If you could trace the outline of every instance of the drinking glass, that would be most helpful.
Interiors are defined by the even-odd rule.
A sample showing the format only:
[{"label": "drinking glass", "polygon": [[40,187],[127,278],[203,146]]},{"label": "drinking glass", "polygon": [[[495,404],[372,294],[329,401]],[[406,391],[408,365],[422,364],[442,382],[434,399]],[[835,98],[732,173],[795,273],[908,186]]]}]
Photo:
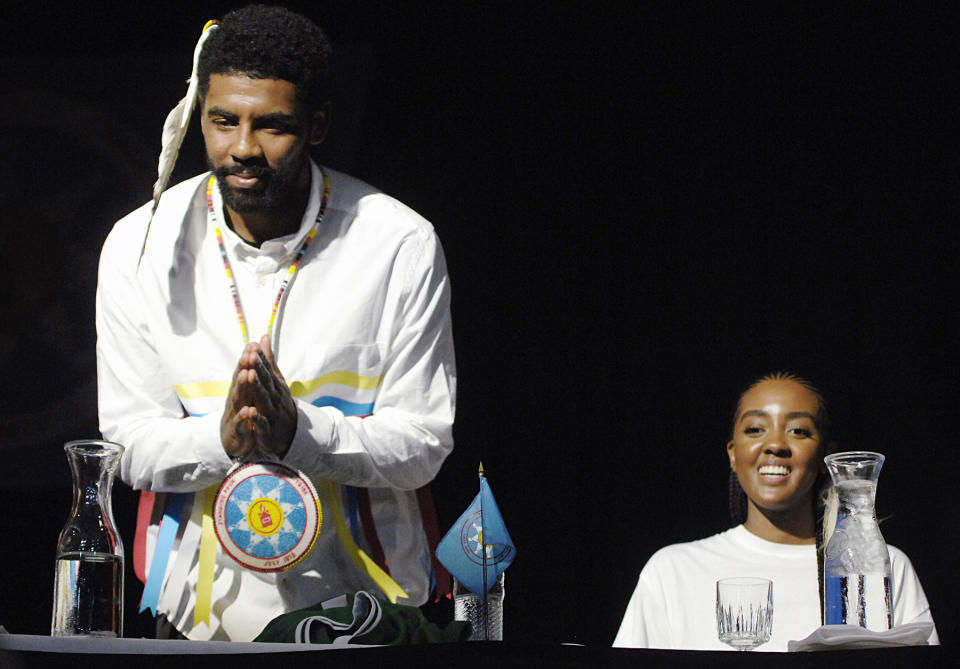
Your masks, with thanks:
[{"label": "drinking glass", "polygon": [[773,607],[772,582],[768,579],[752,577],[721,578],[716,584],[716,609],[718,636],[721,641],[740,651],[752,650],[770,640],[772,629]]},{"label": "drinking glass", "polygon": [[[491,586],[486,598],[477,595],[473,593],[456,579],[453,579],[454,620],[461,621],[467,621],[471,623],[471,635],[465,640],[472,641],[484,640],[497,641],[503,641],[503,601],[505,593],[504,584],[505,573],[501,572]],[[484,599],[486,599],[486,607],[484,607]]]}]

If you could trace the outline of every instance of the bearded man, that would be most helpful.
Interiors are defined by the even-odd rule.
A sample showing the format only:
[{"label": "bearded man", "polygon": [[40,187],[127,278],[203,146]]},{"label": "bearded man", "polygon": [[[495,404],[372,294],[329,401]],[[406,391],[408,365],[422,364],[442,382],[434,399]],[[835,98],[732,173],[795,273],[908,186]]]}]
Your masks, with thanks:
[{"label": "bearded man", "polygon": [[[149,203],[117,222],[102,248],[97,298],[99,414],[103,437],[124,444],[121,478],[142,493],[133,562],[147,585],[142,603],[188,638],[250,640],[276,615],[362,589],[402,603],[422,605],[437,580],[422,515],[432,516],[432,503],[423,491],[451,450],[455,399],[455,368],[449,309],[449,284],[442,250],[431,225],[408,207],[358,180],[314,163],[309,150],[323,141],[330,114],[326,83],[330,45],[321,30],[307,19],[284,9],[255,6],[229,13],[205,41],[197,65],[201,126],[211,170],[165,191],[153,215]],[[279,463],[308,478],[320,499],[321,527],[312,549],[284,570],[250,568],[218,545],[209,528],[214,494],[234,466],[254,459]],[[276,543],[271,524],[293,512],[261,489],[259,520],[248,515],[250,545]]]}]

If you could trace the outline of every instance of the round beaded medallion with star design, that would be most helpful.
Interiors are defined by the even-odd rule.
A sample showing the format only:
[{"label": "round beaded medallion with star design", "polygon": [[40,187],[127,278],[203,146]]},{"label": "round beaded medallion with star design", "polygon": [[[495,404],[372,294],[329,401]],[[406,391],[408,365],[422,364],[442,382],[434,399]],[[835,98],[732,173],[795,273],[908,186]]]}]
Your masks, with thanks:
[{"label": "round beaded medallion with star design", "polygon": [[322,522],[321,506],[315,490],[309,479],[296,470],[279,463],[260,461],[243,465],[232,471],[223,482],[214,501],[213,516],[214,528],[223,550],[242,566],[256,571],[271,572],[282,571],[299,562],[312,548],[319,533]]}]

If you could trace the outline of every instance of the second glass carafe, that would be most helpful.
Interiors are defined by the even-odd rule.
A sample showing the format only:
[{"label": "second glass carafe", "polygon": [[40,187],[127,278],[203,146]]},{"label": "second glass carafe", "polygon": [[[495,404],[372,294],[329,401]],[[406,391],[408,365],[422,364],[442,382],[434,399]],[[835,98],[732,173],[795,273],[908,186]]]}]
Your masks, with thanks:
[{"label": "second glass carafe", "polygon": [[875,515],[875,501],[877,480],[885,458],[881,453],[856,451],[832,454],[824,458],[838,498],[836,526],[826,545],[824,565],[824,610],[826,624],[850,624],[876,631],[891,629],[893,620],[892,578],[889,554]]}]

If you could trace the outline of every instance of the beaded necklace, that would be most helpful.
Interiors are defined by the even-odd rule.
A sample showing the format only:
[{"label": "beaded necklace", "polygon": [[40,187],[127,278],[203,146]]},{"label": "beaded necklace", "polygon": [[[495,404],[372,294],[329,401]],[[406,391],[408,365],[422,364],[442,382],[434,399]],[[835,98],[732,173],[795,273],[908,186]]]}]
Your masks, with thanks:
[{"label": "beaded necklace", "polygon": [[[318,213],[313,226],[302,243],[292,263],[275,299],[267,326],[266,334],[271,335],[276,316],[282,299],[289,284],[297,270],[308,247],[314,238],[323,219],[328,202],[331,188],[329,178],[324,169],[320,168],[323,179],[323,193]],[[236,280],[233,274],[217,219],[213,199],[213,186],[215,182],[215,176],[211,175],[207,185],[207,194],[208,215],[214,228],[224,267],[229,283],[244,343],[249,343],[249,336]]]},{"label": "beaded necklace", "polygon": [[[214,555],[212,537],[216,536],[223,548],[243,566],[260,571],[275,572],[291,567],[302,559],[313,548],[323,518],[320,501],[312,484],[307,476],[282,464],[276,456],[268,456],[266,461],[234,466],[221,485],[213,502],[212,522],[204,521],[200,554]],[[228,526],[224,510],[231,495],[245,479],[253,478],[250,472],[254,467],[256,472],[277,477],[277,473],[289,472],[289,485],[302,494],[300,500],[281,522],[284,528],[288,526],[297,531],[290,520],[301,508],[306,519],[298,544],[283,556],[258,561],[251,558],[250,545],[237,543],[251,540],[255,533],[265,537],[262,527],[258,529],[250,524],[250,516],[244,516],[239,523]],[[327,497],[330,501],[337,535],[353,562],[384,592],[391,602],[396,603],[398,597],[409,597],[402,587],[385,572],[354,542],[339,505],[339,495],[336,484],[327,480],[325,486]],[[271,334],[281,300],[307,248],[315,236],[325,213],[331,188],[328,174],[321,168],[324,184],[322,199],[315,223],[303,242],[281,286],[273,306],[266,333]],[[224,266],[230,285],[244,342],[248,342],[249,338],[236,280],[231,269],[213,205],[212,189],[215,179],[212,175],[207,184],[208,216],[214,227]],[[211,593],[214,574],[212,557],[206,564],[201,556],[201,566],[198,578],[196,609],[201,607],[201,590]],[[235,536],[228,533],[235,528],[240,530]],[[274,522],[273,515],[269,515],[270,523]],[[205,604],[209,608],[209,593]],[[250,526],[252,531],[243,531]]]}]

